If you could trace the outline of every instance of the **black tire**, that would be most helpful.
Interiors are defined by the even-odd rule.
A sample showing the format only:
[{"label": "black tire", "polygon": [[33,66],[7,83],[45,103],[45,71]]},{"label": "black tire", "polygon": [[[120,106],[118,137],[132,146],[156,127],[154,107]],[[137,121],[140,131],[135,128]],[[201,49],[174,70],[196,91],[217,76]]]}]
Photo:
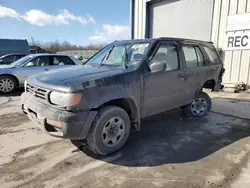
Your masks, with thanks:
[{"label": "black tire", "polygon": [[[107,155],[117,151],[118,150],[124,145],[128,138],[130,131],[130,126],[131,124],[130,119],[126,111],[119,107],[115,106],[106,106],[99,110],[98,114],[97,115],[92,124],[86,139],[89,149],[96,154],[101,155]],[[113,147],[108,147],[104,144],[102,136],[103,136],[103,130],[109,120],[115,117],[121,117],[124,122],[124,134],[120,141]]]},{"label": "black tire", "polygon": [[[181,108],[185,116],[192,117],[198,117],[205,116],[209,113],[211,109],[212,103],[210,96],[206,93],[204,92],[200,92],[196,97],[192,103]],[[195,109],[194,111],[192,108],[194,104],[194,102],[198,99],[202,101],[204,100],[206,104],[206,107],[202,113],[195,113]]]},{"label": "black tire", "polygon": [[12,89],[8,91],[4,91],[0,89],[0,93],[3,93],[8,94],[14,92],[17,86],[17,82],[16,82],[15,78],[14,78],[11,76],[0,76],[0,83],[1,81],[1,80],[6,79],[8,79],[12,81],[14,85],[13,89]]}]

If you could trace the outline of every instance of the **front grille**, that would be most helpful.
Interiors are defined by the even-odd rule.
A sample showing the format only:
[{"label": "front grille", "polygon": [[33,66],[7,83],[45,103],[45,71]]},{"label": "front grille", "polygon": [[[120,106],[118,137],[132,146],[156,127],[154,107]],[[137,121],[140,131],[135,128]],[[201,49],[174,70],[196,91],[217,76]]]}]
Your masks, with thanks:
[{"label": "front grille", "polygon": [[41,88],[30,84],[28,82],[26,85],[26,92],[28,92],[35,96],[36,97],[41,99],[46,100],[47,90]]}]

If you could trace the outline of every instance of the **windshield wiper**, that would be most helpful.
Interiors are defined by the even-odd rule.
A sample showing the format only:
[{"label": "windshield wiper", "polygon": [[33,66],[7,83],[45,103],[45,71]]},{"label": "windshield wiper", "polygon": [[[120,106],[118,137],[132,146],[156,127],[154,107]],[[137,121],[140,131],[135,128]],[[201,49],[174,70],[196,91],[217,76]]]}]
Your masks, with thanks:
[{"label": "windshield wiper", "polygon": [[128,64],[128,54],[126,46],[125,48],[124,46],[125,50],[125,55],[124,53],[125,57],[125,60],[123,61],[123,65],[122,65],[124,69],[127,69],[128,67],[127,62]]},{"label": "windshield wiper", "polygon": [[103,65],[103,62],[106,57],[106,60],[105,61],[108,59],[115,46],[113,46],[109,51],[107,55],[105,55],[101,61],[100,66]]}]

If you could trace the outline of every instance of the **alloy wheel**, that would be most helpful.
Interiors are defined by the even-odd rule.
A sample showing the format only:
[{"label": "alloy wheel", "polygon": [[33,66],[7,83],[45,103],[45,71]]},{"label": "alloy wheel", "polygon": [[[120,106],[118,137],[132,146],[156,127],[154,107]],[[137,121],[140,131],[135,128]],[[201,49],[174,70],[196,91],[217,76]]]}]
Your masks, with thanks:
[{"label": "alloy wheel", "polygon": [[15,84],[12,79],[8,78],[4,78],[0,79],[0,91],[6,93],[7,93],[13,90],[15,86]]}]

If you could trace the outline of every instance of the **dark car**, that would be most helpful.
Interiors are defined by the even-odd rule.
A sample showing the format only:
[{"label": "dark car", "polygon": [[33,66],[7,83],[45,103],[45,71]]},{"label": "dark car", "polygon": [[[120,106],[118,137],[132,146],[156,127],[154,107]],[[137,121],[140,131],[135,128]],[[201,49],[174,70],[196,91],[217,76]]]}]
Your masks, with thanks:
[{"label": "dark car", "polygon": [[53,136],[75,140],[86,140],[88,146],[95,154],[106,155],[118,150],[124,145],[128,138],[132,126],[138,130],[140,129],[141,119],[152,115],[176,108],[182,109],[185,115],[197,117],[207,115],[211,108],[211,100],[209,96],[201,90],[203,87],[212,89],[220,87],[222,67],[222,62],[216,50],[210,42],[197,41],[187,39],[165,38],[160,38],[156,39],[135,40],[127,41],[119,41],[109,44],[94,56],[84,65],[53,71],[43,74],[39,74],[29,78],[26,83],[25,91],[22,95],[22,108],[24,112],[28,114],[29,118],[39,125],[48,133]]},{"label": "dark car", "polygon": [[0,57],[0,65],[8,65],[14,62],[15,61],[16,61],[21,58],[27,55],[25,54],[6,54],[8,55],[4,55]]}]

